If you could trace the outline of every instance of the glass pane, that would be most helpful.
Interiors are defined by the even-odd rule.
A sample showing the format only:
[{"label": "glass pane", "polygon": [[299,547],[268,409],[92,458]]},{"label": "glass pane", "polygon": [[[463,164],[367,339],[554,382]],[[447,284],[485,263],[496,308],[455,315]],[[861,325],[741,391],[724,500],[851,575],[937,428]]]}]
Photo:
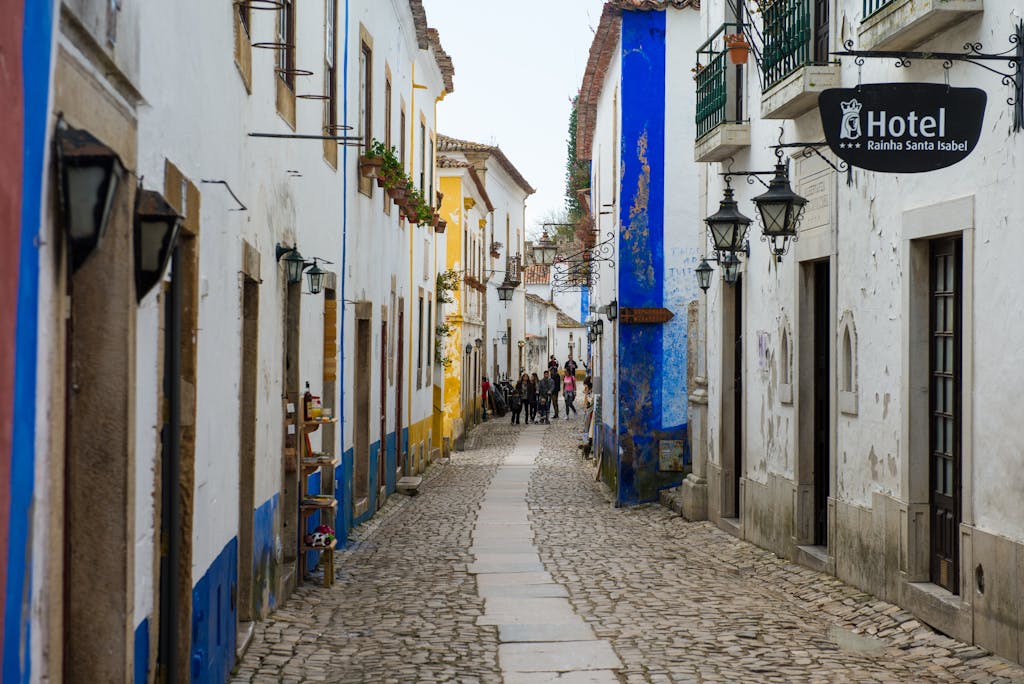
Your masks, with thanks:
[{"label": "glass pane", "polygon": [[945,380],[941,378],[937,378],[933,379],[935,395],[933,405],[933,409],[939,411],[945,411],[945,402],[944,398],[945,394]]},{"label": "glass pane", "polygon": [[947,458],[943,460],[945,468],[944,488],[943,491],[946,495],[952,496],[954,492],[953,467],[953,458]]},{"label": "glass pane", "polygon": [[933,488],[935,492],[943,492],[943,481],[942,481],[944,470],[941,458],[937,458],[933,457],[934,473],[934,479]]},{"label": "glass pane", "polygon": [[943,339],[937,337],[934,342],[935,346],[935,352],[934,369],[941,371],[944,367],[944,359],[943,354],[944,348]]},{"label": "glass pane", "polygon": [[942,422],[941,419],[935,418],[934,421],[935,438],[934,449],[935,453],[940,453],[944,452],[943,435],[944,435]]},{"label": "glass pane", "polygon": [[945,364],[944,369],[946,373],[952,374],[954,369],[954,340],[951,336],[943,339],[945,349],[944,354],[944,360]]},{"label": "glass pane", "polygon": [[950,415],[953,415],[954,411],[954,398],[955,394],[954,389],[954,381],[952,378],[948,378],[941,381],[944,386],[943,394],[945,402],[944,407],[945,412]]},{"label": "glass pane", "polygon": [[953,299],[951,296],[946,303],[945,329],[949,332],[953,332],[955,328],[955,324],[954,320],[955,316],[955,308]]},{"label": "glass pane", "polygon": [[954,260],[951,256],[945,258],[945,289],[950,292],[954,290]]},{"label": "glass pane", "polygon": [[945,427],[945,453],[952,454],[953,450],[953,419],[944,419]]},{"label": "glass pane", "polygon": [[934,332],[942,332],[945,319],[945,307],[946,303],[944,297],[936,297],[934,305],[935,309],[935,315]]},{"label": "glass pane", "polygon": [[944,278],[943,257],[936,257],[934,265],[934,290],[937,292],[941,292],[944,288]]}]

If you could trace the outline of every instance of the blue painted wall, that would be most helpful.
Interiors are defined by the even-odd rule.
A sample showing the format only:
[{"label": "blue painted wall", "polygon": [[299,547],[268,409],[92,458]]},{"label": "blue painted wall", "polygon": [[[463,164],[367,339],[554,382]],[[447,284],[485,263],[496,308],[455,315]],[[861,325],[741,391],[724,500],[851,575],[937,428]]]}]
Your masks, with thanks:
[{"label": "blue painted wall", "polygon": [[148,680],[149,646],[149,621],[147,617],[137,627],[134,634],[134,682],[137,684],[146,684]]},{"label": "blue painted wall", "polygon": [[232,538],[193,588],[192,597],[192,621],[191,682],[221,684],[227,680],[235,661],[236,633],[236,614],[232,599],[237,587],[237,538]]},{"label": "blue painted wall", "polygon": [[38,289],[39,263],[36,240],[41,222],[41,202],[45,174],[43,166],[47,134],[54,2],[25,1],[22,34],[22,62],[24,125],[21,218],[13,406],[9,527],[3,639],[3,682],[28,682],[31,674],[30,641],[31,554],[29,530],[34,484],[34,464]]},{"label": "blue painted wall", "polygon": [[[618,276],[620,307],[664,307],[665,259],[664,255],[666,22],[664,12],[624,12],[622,17],[622,176]],[[662,325],[620,323],[618,334],[618,457],[615,477],[617,506],[656,500],[660,490],[681,483],[682,473],[659,471],[659,442],[663,439],[685,439],[686,424],[664,425],[665,338]],[[679,383],[678,375],[672,375],[672,382]],[[685,376],[679,389],[685,392]]]},{"label": "blue painted wall", "polygon": [[254,511],[253,550],[253,583],[254,615],[265,616],[276,607],[277,566],[276,561],[277,533],[279,527],[279,495],[275,494],[272,498],[265,502]]}]

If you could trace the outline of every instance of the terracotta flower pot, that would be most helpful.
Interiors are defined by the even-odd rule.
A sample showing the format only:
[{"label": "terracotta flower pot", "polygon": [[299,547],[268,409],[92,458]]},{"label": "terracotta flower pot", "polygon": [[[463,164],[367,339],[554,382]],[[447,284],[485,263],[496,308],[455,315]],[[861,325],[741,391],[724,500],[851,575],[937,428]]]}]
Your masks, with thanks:
[{"label": "terracotta flower pot", "polygon": [[750,47],[745,35],[741,34],[728,34],[724,36],[724,41],[729,55],[729,59],[732,64],[737,65],[746,64],[748,59]]},{"label": "terracotta flower pot", "polygon": [[374,178],[378,176],[383,163],[383,158],[373,156],[365,155],[360,157],[359,165],[361,176],[368,178]]},{"label": "terracotta flower pot", "polygon": [[436,233],[443,234],[445,231],[447,223],[445,220],[441,219],[434,227],[434,232]]}]

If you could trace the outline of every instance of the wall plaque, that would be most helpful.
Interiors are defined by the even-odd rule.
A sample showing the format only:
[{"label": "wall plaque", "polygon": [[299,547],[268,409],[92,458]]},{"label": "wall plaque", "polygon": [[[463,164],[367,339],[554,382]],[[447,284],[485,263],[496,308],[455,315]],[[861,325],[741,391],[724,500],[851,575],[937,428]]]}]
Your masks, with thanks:
[{"label": "wall plaque", "polygon": [[911,173],[932,171],[953,165],[967,157],[977,145],[983,122],[987,97],[984,91],[974,88],[952,88],[942,84],[920,83],[881,83],[861,85],[855,88],[824,89],[819,96],[819,111],[827,143],[834,153],[852,166],[885,173]]},{"label": "wall plaque", "polygon": [[619,316],[621,323],[632,324],[656,324],[668,322],[674,317],[674,313],[666,308],[660,307],[620,307]]}]

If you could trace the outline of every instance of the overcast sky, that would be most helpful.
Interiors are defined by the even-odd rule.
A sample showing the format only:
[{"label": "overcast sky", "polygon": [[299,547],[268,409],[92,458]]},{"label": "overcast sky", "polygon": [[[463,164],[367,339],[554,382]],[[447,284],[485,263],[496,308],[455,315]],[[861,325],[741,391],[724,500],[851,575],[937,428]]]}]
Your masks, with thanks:
[{"label": "overcast sky", "polygon": [[564,208],[564,185],[570,100],[579,91],[595,29],[600,19],[603,0],[423,0],[429,25],[439,30],[443,47],[453,59],[455,92],[439,104],[439,131],[445,135],[499,146],[537,192],[527,200],[527,235],[549,214]]}]

